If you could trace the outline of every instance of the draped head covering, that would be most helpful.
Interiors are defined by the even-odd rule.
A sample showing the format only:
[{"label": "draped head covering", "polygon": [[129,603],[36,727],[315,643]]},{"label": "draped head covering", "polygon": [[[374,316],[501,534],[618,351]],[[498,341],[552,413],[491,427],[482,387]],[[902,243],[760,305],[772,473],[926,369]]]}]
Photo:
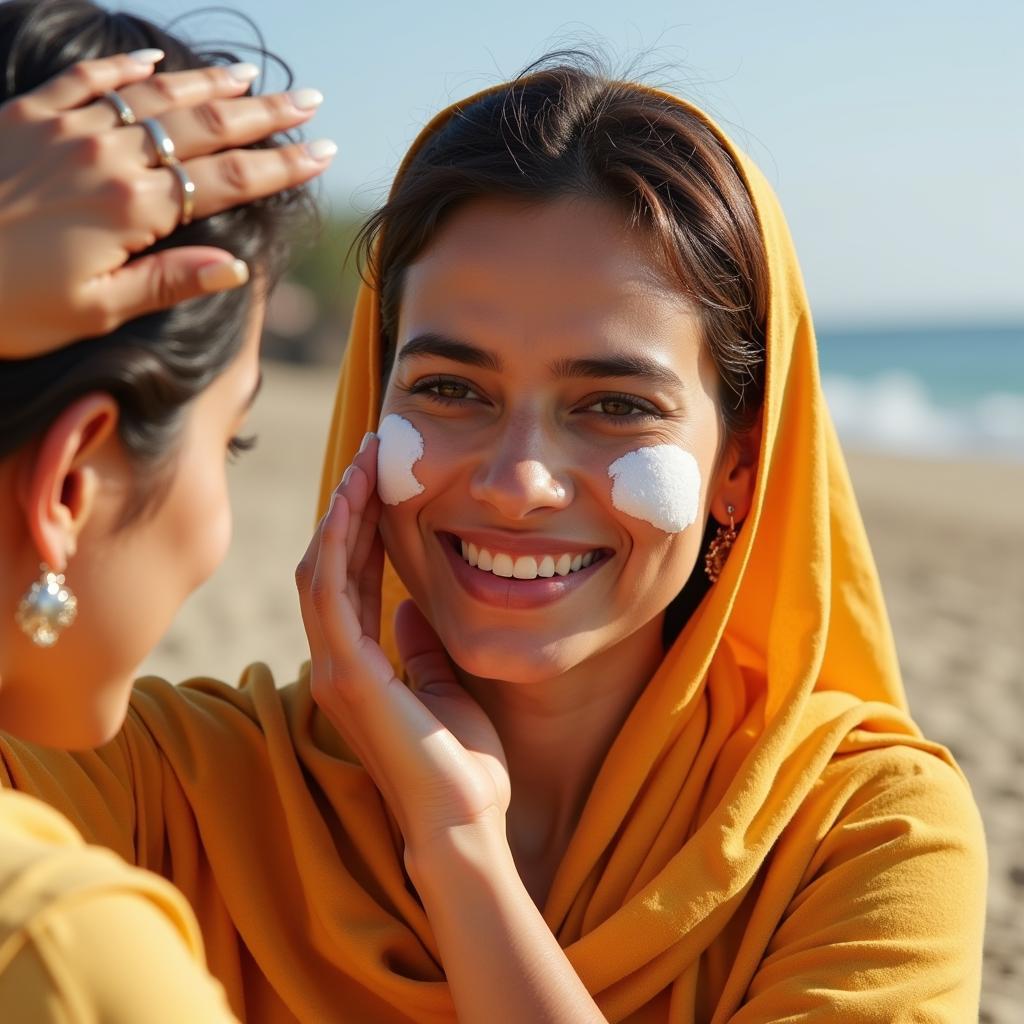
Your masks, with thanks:
[{"label": "draped head covering", "polygon": [[[732,158],[749,193],[765,244],[770,282],[762,443],[753,505],[718,580],[689,619],[638,700],[607,755],[543,907],[545,920],[609,1020],[727,1020],[750,994],[749,986],[793,900],[814,872],[814,857],[857,785],[855,773],[828,774],[846,756],[898,747],[915,750],[920,761],[954,764],[944,748],[924,740],[909,717],[878,577],[819,379],[814,331],[796,254],[778,201],[760,171],[705,114],[670,96],[702,120]],[[376,429],[382,394],[378,290],[370,283],[359,294],[338,388],[319,497],[321,513],[366,431]],[[385,574],[382,644],[397,665],[391,626],[395,607],[407,595],[389,565]],[[445,995],[424,994],[424,1005],[407,1009],[417,1019],[455,1020]],[[455,114],[488,93],[480,93],[442,112],[423,130],[404,163]]]}]

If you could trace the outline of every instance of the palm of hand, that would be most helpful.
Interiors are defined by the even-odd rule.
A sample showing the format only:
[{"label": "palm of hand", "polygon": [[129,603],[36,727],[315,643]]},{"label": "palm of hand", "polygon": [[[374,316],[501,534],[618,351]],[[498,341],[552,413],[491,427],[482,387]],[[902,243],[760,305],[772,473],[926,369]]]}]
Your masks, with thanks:
[{"label": "palm of hand", "polygon": [[297,572],[303,617],[312,656],[311,686],[315,700],[349,744],[374,781],[402,829],[408,855],[465,826],[503,829],[511,793],[507,764],[497,732],[483,710],[459,684],[441,641],[412,602],[405,602],[397,612],[396,633],[409,684],[400,681],[378,642],[383,548],[377,528],[381,506],[376,494],[376,444],[367,444],[339,487]]}]

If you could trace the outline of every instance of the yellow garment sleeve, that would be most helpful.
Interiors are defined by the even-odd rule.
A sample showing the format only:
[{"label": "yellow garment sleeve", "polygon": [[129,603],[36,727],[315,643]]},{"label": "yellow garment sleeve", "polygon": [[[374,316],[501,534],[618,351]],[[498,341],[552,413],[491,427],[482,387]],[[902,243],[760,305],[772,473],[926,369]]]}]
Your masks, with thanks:
[{"label": "yellow garment sleeve", "polygon": [[105,893],[85,898],[26,925],[20,951],[0,974],[0,1006],[14,1012],[12,1019],[50,1024],[83,1024],[101,1021],[105,1024],[183,1024],[219,1024],[236,1020],[229,1010],[223,990],[201,967],[190,954],[180,934],[164,914],[143,897],[126,893]]},{"label": "yellow garment sleeve", "polygon": [[[978,1018],[987,869],[982,824],[968,788],[949,765],[926,754],[904,748],[838,759],[822,777],[818,796],[843,805],[834,825],[815,843],[808,863],[795,876],[802,882],[762,954],[737,1012],[712,1017],[714,1024],[768,1024],[772,1022],[843,1022],[847,1024],[958,1024]],[[773,853],[764,887],[789,874],[808,845],[799,814]],[[757,947],[759,924],[756,913],[748,923],[737,961],[741,976],[745,945]]]}]

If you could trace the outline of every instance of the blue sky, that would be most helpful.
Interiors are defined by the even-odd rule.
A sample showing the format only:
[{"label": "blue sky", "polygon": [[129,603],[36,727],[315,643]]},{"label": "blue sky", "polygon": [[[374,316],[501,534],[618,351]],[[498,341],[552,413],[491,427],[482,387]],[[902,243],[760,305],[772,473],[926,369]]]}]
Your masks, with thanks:
[{"label": "blue sky", "polygon": [[[532,59],[559,45],[599,43],[624,65],[643,54],[646,66],[660,69],[647,80],[667,86],[708,109],[758,161],[778,191],[794,234],[816,318],[826,324],[955,323],[1024,321],[1024,119],[1024,76],[1019,69],[1024,25],[1024,0],[818,2],[730,0],[664,0],[506,3],[385,0],[361,4],[304,0],[219,0],[249,15],[295,71],[297,84],[321,88],[327,99],[308,134],[335,138],[342,148],[325,182],[325,199],[335,207],[368,210],[380,199],[406,146],[430,115],[456,98],[513,74]],[[188,19],[184,30],[195,40],[249,38],[244,26],[222,15]],[[202,6],[201,0],[150,0],[123,6],[161,21]]]}]

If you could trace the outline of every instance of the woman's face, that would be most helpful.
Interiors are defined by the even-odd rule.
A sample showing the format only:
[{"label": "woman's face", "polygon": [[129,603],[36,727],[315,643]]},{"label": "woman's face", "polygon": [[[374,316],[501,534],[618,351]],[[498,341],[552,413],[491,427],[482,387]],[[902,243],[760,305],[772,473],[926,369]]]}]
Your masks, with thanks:
[{"label": "woman's face", "polygon": [[[37,742],[71,748],[93,746],[111,737],[123,720],[135,670],[163,635],[186,597],[211,574],[226,554],[232,525],[225,469],[231,444],[242,428],[259,382],[259,343],[263,311],[261,302],[250,322],[244,344],[236,358],[187,409],[177,449],[167,470],[170,474],[154,505],[126,526],[120,521],[134,484],[134,470],[114,432],[89,461],[98,482],[95,497],[66,570],[67,582],[78,598],[78,617],[51,649],[36,648],[9,619],[0,702],[0,727]],[[22,561],[25,578],[17,584],[21,592],[31,583],[32,551]]]},{"label": "woman's face", "polygon": [[[383,510],[382,530],[390,559],[458,666],[475,676],[525,682],[552,678],[641,633],[659,644],[662,613],[694,569],[712,500],[729,469],[717,399],[717,377],[692,304],[669,282],[650,244],[610,205],[596,200],[568,199],[537,205],[501,200],[478,201],[458,210],[405,275],[394,360],[380,418],[397,413],[423,436],[423,453],[412,469],[423,490]],[[630,452],[653,447],[696,465],[699,478],[693,524],[671,533],[635,492],[632,506],[614,491],[608,467]],[[495,575],[519,559],[526,576],[548,558],[564,569],[567,555],[577,557],[578,570],[532,580]],[[491,572],[473,565],[471,544],[492,554]],[[634,465],[629,487],[659,486]]]}]

